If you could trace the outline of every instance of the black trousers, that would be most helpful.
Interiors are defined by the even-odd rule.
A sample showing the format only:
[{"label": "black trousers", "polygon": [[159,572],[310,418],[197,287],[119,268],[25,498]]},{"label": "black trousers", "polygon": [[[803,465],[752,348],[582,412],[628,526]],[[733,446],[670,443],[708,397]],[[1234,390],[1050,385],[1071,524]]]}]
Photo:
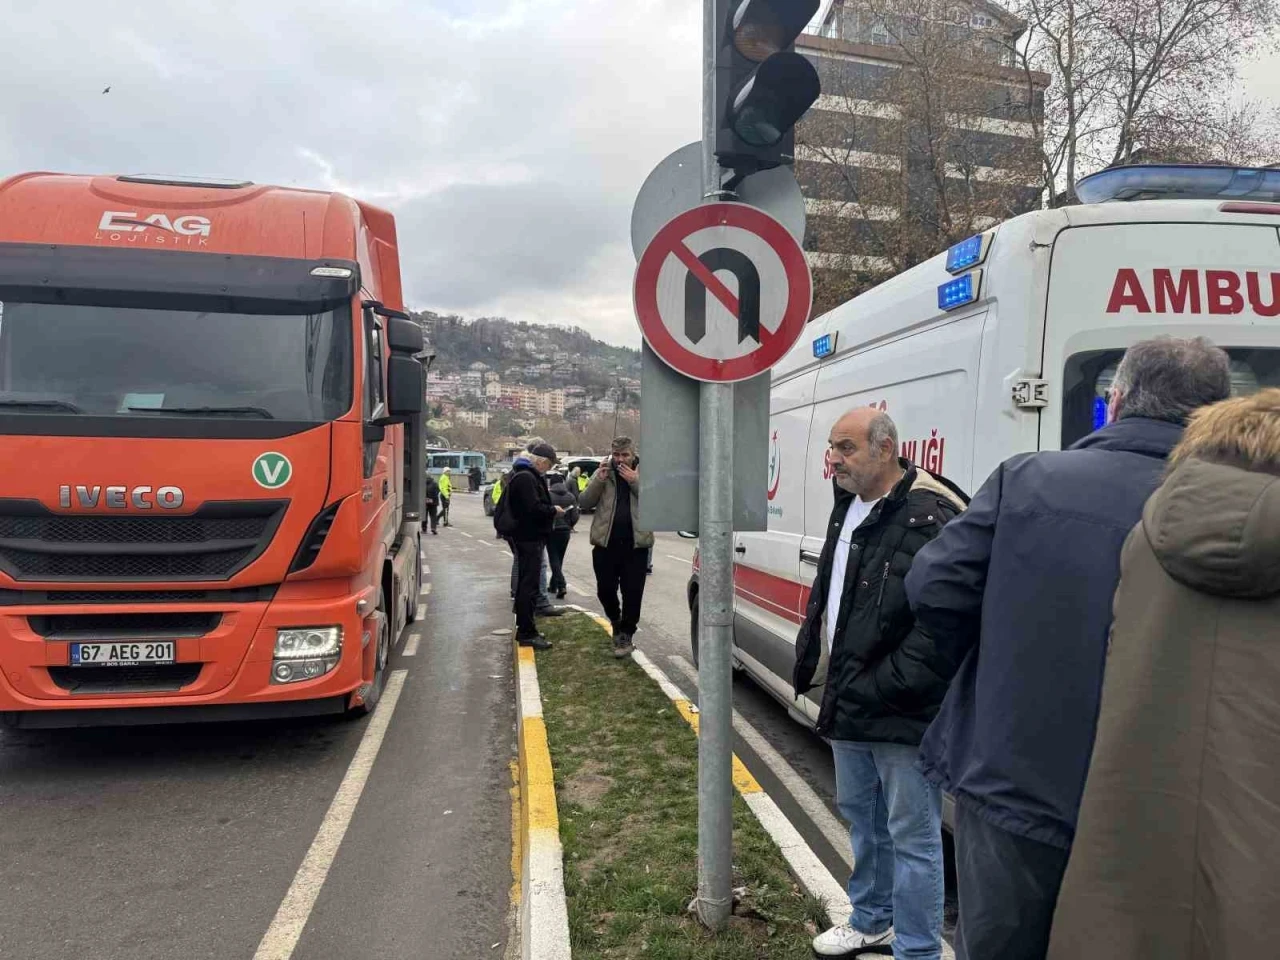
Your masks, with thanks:
[{"label": "black trousers", "polygon": [[547,590],[552,593],[566,590],[567,586],[562,567],[564,558],[570,542],[571,530],[553,530],[547,545],[548,560],[551,574]]},{"label": "black trousers", "polygon": [[544,541],[512,541],[516,556],[517,576],[515,603],[518,639],[532,638],[538,634],[534,614],[536,602],[539,591],[539,577],[542,555],[545,545]]},{"label": "black trousers", "polygon": [[615,634],[634,634],[637,628],[646,581],[647,549],[627,546],[593,547],[593,566],[597,583],[597,596],[606,614],[614,625]]},{"label": "black trousers", "polygon": [[1045,960],[1055,907],[1070,852],[1008,832],[987,822],[961,804],[957,804],[955,837],[959,911],[955,947],[958,960]]},{"label": "black trousers", "polygon": [[450,497],[444,497],[442,496],[440,500],[440,515],[441,519],[446,526],[450,525],[449,519]]},{"label": "black trousers", "polygon": [[426,504],[426,509],[429,521],[430,530],[435,531],[438,525],[438,505],[434,502],[428,501]]}]

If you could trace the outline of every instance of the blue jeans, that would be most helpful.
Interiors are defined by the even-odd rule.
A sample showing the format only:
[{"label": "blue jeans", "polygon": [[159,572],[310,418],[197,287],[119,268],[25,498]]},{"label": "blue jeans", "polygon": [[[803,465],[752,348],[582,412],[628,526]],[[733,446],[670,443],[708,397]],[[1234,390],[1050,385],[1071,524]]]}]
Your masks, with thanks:
[{"label": "blue jeans", "polygon": [[882,933],[892,925],[896,934],[892,952],[896,960],[939,960],[945,884],[940,791],[915,768],[919,748],[898,744],[832,740],[839,810],[850,826],[854,868],[846,886],[852,909],[850,924],[865,934]]}]

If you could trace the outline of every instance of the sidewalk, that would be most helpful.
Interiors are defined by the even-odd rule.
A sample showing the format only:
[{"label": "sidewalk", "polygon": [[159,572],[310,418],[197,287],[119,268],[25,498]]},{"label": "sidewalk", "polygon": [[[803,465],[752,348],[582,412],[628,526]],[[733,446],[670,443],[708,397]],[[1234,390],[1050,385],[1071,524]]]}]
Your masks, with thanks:
[{"label": "sidewalk", "polygon": [[687,910],[697,885],[697,741],[678,709],[633,660],[614,660],[607,633],[586,615],[573,615],[541,624],[556,648],[537,657],[537,684],[541,693],[541,727],[545,728],[553,770],[572,956],[579,960],[660,956],[680,960],[714,956],[728,960],[755,958],[810,958],[810,938],[828,923],[825,903],[804,891],[791,874],[781,851],[738,795],[734,800],[735,909],[726,929],[716,938],[707,933]]}]

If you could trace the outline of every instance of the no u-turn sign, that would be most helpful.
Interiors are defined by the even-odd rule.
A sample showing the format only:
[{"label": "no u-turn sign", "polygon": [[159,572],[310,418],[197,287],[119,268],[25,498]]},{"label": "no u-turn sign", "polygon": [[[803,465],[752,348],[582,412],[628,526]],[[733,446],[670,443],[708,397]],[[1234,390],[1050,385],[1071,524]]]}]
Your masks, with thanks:
[{"label": "no u-turn sign", "polygon": [[638,263],[633,291],[635,310],[644,337],[656,354],[676,371],[697,380],[727,382],[748,379],[772,367],[800,337],[812,306],[812,282],[808,264],[799,244],[781,223],[757,208],[738,203],[714,203],[696,207],[673,218],[653,238]]}]

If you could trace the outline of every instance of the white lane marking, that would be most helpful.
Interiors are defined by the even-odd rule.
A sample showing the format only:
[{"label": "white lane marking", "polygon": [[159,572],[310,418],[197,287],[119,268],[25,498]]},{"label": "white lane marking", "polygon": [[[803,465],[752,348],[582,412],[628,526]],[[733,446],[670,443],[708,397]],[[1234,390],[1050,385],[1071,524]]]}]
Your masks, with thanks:
[{"label": "white lane marking", "polygon": [[475,542],[477,546],[488,548],[492,546],[492,544],[482,540],[477,539]]},{"label": "white lane marking", "polygon": [[762,791],[742,795],[743,799],[776,844],[804,888],[824,901],[830,923],[834,926],[848,922],[850,909],[847,891],[834,877],[768,794]]},{"label": "white lane marking", "polygon": [[665,555],[667,558],[691,565],[692,561],[688,559],[668,554],[669,555]]},{"label": "white lane marking", "polygon": [[432,591],[432,583],[428,582],[423,584],[420,594],[420,597],[424,598],[430,595]]},{"label": "white lane marking", "polygon": [[473,535],[465,531],[458,530],[461,535],[470,539],[475,539]]},{"label": "white lane marking", "polygon": [[422,571],[424,575],[431,575],[431,569],[429,564],[424,563],[423,566]]},{"label": "white lane marking", "polygon": [[590,599],[592,595],[585,591],[575,584],[571,582],[566,582],[569,591],[581,597]]},{"label": "white lane marking", "polygon": [[378,707],[369,721],[356,752],[311,845],[271,923],[254,954],[254,960],[289,960],[296,947],[344,837],[378,754],[406,679],[407,671],[402,669],[391,672]]},{"label": "white lane marking", "polygon": [[678,687],[641,651],[635,650],[632,654],[632,658],[655,682],[669,699],[673,701],[690,701],[685,693]]},{"label": "white lane marking", "polygon": [[415,632],[411,634],[405,643],[404,648],[402,652],[402,656],[407,657],[415,656],[418,650],[421,638],[420,634]]},{"label": "white lane marking", "polygon": [[[752,749],[795,800],[802,810],[848,867],[852,871],[853,861],[848,830],[831,811],[806,780],[798,774],[786,759],[735,709],[732,718],[733,728]],[[696,685],[698,672],[689,661],[679,656],[669,654],[668,659],[675,667]]]}]

